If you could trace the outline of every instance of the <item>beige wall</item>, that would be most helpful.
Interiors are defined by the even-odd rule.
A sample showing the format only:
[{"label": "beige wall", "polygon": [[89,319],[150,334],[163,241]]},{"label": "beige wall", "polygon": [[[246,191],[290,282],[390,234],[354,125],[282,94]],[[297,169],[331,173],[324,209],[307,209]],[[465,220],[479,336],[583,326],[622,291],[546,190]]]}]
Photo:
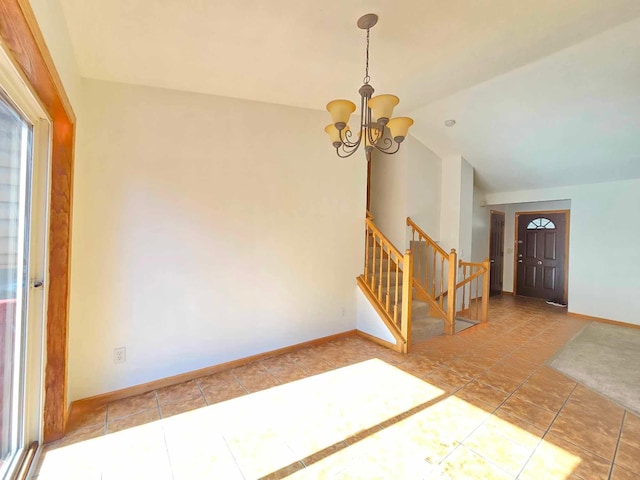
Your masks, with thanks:
[{"label": "beige wall", "polygon": [[474,184],[474,169],[461,155],[443,159],[442,164],[440,228],[440,244],[447,251],[453,248],[457,250],[458,257],[469,262],[472,254],[472,228]]},{"label": "beige wall", "polygon": [[473,191],[472,235],[472,245],[471,262],[481,262],[489,256],[490,226],[490,212],[491,208],[488,208],[485,203],[485,193],[480,186],[475,185]]},{"label": "beige wall", "polygon": [[47,47],[51,54],[57,71],[76,114],[78,115],[80,96],[80,88],[81,80],[76,63],[73,49],[62,10],[59,0],[29,0],[46,43]]},{"label": "beige wall", "polygon": [[440,207],[441,159],[410,134],[401,147],[399,152],[392,156],[374,153],[371,184],[371,211],[375,218],[375,223],[400,251],[409,247],[410,234],[406,224],[406,217],[410,216],[421,228],[435,240],[439,240],[440,230]]},{"label": "beige wall", "polygon": [[[323,132],[327,114],[310,110],[175,91],[85,80],[83,90],[83,120],[78,131],[78,148],[76,160],[70,343],[70,396],[74,400],[355,328],[355,278],[362,268],[366,167],[364,158],[337,159]],[[113,348],[127,347],[127,363],[113,365]]]}]

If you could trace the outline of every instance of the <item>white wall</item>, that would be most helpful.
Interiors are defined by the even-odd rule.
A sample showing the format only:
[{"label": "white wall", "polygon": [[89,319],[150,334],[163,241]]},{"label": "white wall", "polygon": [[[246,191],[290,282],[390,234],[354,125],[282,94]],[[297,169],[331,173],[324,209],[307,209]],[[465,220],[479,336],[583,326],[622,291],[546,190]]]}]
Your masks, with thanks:
[{"label": "white wall", "polygon": [[490,210],[485,203],[485,192],[479,186],[475,185],[473,191],[472,222],[472,243],[471,262],[481,262],[489,256],[490,224]]},{"label": "white wall", "polygon": [[[406,143],[408,148],[407,167],[407,205],[405,217],[411,217],[414,222],[434,240],[439,240],[440,236],[441,182],[442,161],[439,157],[414,137],[408,136]],[[410,230],[405,227],[405,231],[407,236],[405,245],[408,249],[410,238]]]},{"label": "white wall", "polygon": [[472,248],[472,228],[474,184],[474,173],[473,168],[464,158],[457,156],[442,160],[442,174],[440,228],[440,244],[445,250],[456,249],[459,257],[469,262],[471,256]]},{"label": "white wall", "polygon": [[374,152],[372,157],[371,176],[370,209],[376,225],[381,231],[399,250],[403,252],[406,234],[407,196],[407,174],[408,154],[407,149],[401,148],[399,152],[393,155],[387,155]]},{"label": "white wall", "polygon": [[447,252],[452,248],[458,248],[460,231],[460,199],[461,189],[462,161],[462,157],[451,157],[443,159],[442,163],[441,178],[441,201],[440,224],[440,244]]},{"label": "white wall", "polygon": [[[71,400],[106,392],[355,328],[355,278],[362,269],[366,173],[365,158],[338,159],[322,131],[327,114],[310,110],[152,88],[85,80],[82,91],[83,121],[79,131],[75,181],[71,307],[69,392]],[[113,365],[113,348],[127,347],[127,363]]]},{"label": "white wall", "polygon": [[360,331],[367,333],[373,336],[386,341],[395,345],[396,341],[395,338],[381,318],[369,300],[360,289],[359,287],[356,287],[357,306],[356,323],[356,328]]},{"label": "white wall", "polygon": [[640,252],[637,239],[640,235],[640,223],[636,221],[637,211],[640,206],[640,180],[624,181],[526,191],[486,194],[488,204],[501,204],[556,200],[570,200],[571,209],[568,292],[569,311],[582,314],[636,324],[640,324],[638,293],[640,289]]},{"label": "white wall", "polygon": [[28,0],[31,6],[53,60],[66,92],[77,116],[80,97],[80,85],[81,81],[75,60],[74,53],[63,13],[58,0]]},{"label": "white wall", "polygon": [[390,156],[374,152],[371,183],[371,211],[374,216],[376,225],[401,251],[409,247],[410,234],[406,224],[406,217],[410,216],[422,229],[437,241],[440,233],[440,203],[441,159],[416,139],[409,135],[401,147],[399,152]]},{"label": "white wall", "polygon": [[461,163],[460,192],[459,242],[457,247],[458,253],[458,258],[465,261],[470,261],[472,254],[472,236],[473,214],[474,180],[474,171],[472,166],[463,158]]}]

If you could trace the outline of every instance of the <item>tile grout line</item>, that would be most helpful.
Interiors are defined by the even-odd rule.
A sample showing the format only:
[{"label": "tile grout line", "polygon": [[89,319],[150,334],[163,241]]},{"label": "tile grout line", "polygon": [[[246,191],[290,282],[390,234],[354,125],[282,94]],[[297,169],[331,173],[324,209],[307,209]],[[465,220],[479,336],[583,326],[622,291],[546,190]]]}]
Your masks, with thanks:
[{"label": "tile grout line", "polygon": [[282,383],[279,378],[278,378],[269,371],[267,367],[266,367],[261,363],[263,362],[262,360],[258,362],[259,365],[263,370],[266,373],[277,382],[278,385],[282,385]]},{"label": "tile grout line", "polygon": [[[585,446],[581,445],[570,439],[565,438],[564,441],[572,445],[593,455],[606,461],[608,461],[608,459],[600,453],[596,452],[590,447]],[[578,382],[572,391],[569,395],[569,398],[573,394],[573,390],[574,390],[579,386],[585,387]],[[617,453],[617,443],[616,445],[616,449],[614,453],[614,458],[611,459],[611,463],[614,463],[615,457],[615,453]],[[626,415],[626,410],[623,406],[623,420]],[[560,412],[558,412],[552,423],[552,426],[555,421]],[[545,434],[545,436],[551,426],[551,424],[549,428]],[[563,405],[561,409],[565,408],[563,403]],[[618,434],[621,435],[621,430]]]},{"label": "tile grout line", "polygon": [[621,424],[619,433],[610,468],[608,479],[611,480],[617,456],[618,450],[620,444],[623,431],[627,413],[627,409],[624,409]]},{"label": "tile grout line", "polygon": [[[437,464],[440,465],[460,447],[468,439],[488,421],[520,387],[526,383],[531,376],[540,368],[538,367],[523,380],[512,392],[507,394],[506,398],[496,406],[488,416],[474,429],[450,452]],[[476,454],[501,471],[511,476],[511,474],[507,472],[501,467],[489,459],[479,452],[477,452],[472,448],[466,445],[464,446]],[[523,468],[529,460],[530,456],[523,465]],[[521,472],[519,470],[518,475],[514,475],[514,480]],[[463,388],[462,387],[455,392],[456,393]],[[484,371],[488,371],[491,367],[490,367]],[[525,419],[520,419],[528,423]],[[493,388],[492,386],[488,385],[488,387]],[[537,447],[537,446],[533,450],[534,452]],[[518,419],[518,416],[514,414]]]},{"label": "tile grout line", "polygon": [[107,435],[108,433],[109,412],[109,403],[106,404],[105,422],[103,435]]},{"label": "tile grout line", "polygon": [[225,435],[223,433],[221,436],[225,443],[225,445],[234,462],[236,466],[238,471],[242,477],[242,478],[246,480],[246,477],[240,466],[236,457],[229,445]]},{"label": "tile grout line", "polygon": [[206,407],[210,405],[208,401],[200,383],[199,378],[194,380],[196,381],[195,382],[205,403]]},{"label": "tile grout line", "polygon": [[238,377],[237,377],[233,371],[234,370],[229,370],[230,373],[236,381],[246,393],[246,394],[250,394],[250,393],[247,389],[242,383]]},{"label": "tile grout line", "polygon": [[157,392],[157,390],[154,390],[153,392],[156,403],[156,405],[159,417],[161,419],[163,418],[159,400]]},{"label": "tile grout line", "polygon": [[170,454],[165,431],[164,426],[164,422],[162,422],[163,417],[158,395],[157,390],[153,390],[154,394],[156,400],[158,411],[160,418],[160,426],[162,433],[165,449],[172,479],[175,480],[175,476],[173,471],[173,467]]},{"label": "tile grout line", "polygon": [[552,420],[542,436],[539,440],[529,456],[516,476],[517,479],[522,473],[537,450],[560,414],[565,407],[571,396],[577,387],[578,385],[577,383],[573,388]]}]

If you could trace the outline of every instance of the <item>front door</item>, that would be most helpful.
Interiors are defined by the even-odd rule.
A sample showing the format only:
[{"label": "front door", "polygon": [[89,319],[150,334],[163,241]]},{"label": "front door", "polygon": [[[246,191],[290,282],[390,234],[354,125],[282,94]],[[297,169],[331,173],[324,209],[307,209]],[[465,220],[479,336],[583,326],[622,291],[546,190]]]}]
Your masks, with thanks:
[{"label": "front door", "polygon": [[517,281],[516,294],[521,295],[566,303],[565,284],[566,280],[565,275],[567,212],[545,212],[541,213],[517,213]]},{"label": "front door", "polygon": [[504,212],[492,211],[491,212],[490,241],[490,295],[497,295],[502,293],[503,289],[503,274],[504,252],[504,242],[505,216]]}]

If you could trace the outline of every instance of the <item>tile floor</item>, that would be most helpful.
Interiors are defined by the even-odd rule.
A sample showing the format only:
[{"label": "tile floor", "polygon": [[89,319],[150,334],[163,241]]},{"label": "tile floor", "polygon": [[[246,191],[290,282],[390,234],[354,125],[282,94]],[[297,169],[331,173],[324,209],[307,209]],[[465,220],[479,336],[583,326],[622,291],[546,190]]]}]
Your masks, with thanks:
[{"label": "tile floor", "polygon": [[91,411],[73,412],[67,437],[44,448],[36,479],[212,479],[297,478],[482,479],[634,479],[640,477],[640,418],[543,364],[547,359],[587,323],[567,316],[564,310],[534,300],[500,296],[490,301],[490,324],[473,327],[453,337],[440,336],[416,346],[406,357],[355,336],[300,350],[199,379],[104,405]]}]

